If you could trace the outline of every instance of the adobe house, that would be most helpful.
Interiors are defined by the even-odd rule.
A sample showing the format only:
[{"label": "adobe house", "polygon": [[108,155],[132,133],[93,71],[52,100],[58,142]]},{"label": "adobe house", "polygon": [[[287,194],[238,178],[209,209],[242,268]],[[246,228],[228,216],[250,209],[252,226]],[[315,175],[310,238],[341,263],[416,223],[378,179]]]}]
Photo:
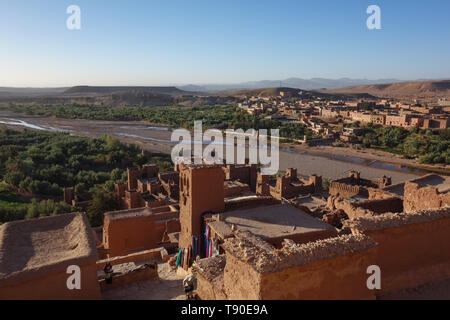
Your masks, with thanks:
[{"label": "adobe house", "polygon": [[[193,268],[198,280],[197,292],[202,300],[228,299],[233,300],[273,300],[324,299],[328,300],[343,299],[382,299],[394,293],[431,283],[445,280],[450,277],[450,206],[441,208],[407,213],[387,213],[376,216],[363,216],[345,222],[346,227],[350,229],[351,234],[296,245],[292,240],[284,240],[281,248],[276,248],[266,241],[248,231],[233,230],[233,234],[222,243],[223,254],[197,261]],[[379,266],[381,270],[381,288],[370,291],[367,286],[368,268],[374,265]]]},{"label": "adobe house", "polygon": [[310,176],[308,180],[300,179],[298,178],[297,169],[289,168],[286,172],[285,176],[277,177],[275,186],[271,186],[270,191],[271,195],[275,198],[280,200],[293,198],[300,195],[319,193],[322,191],[322,177],[314,175]]},{"label": "adobe house", "polygon": [[411,212],[419,210],[424,210],[443,207],[450,205],[450,177],[442,176],[435,174],[429,174],[421,177],[412,179],[408,181],[383,188],[380,192],[380,197],[382,196],[381,192],[385,193],[394,194],[403,200],[405,212]]},{"label": "adobe house", "polygon": [[296,245],[292,240],[284,240],[282,248],[276,249],[268,243],[248,232],[235,232],[234,237],[227,239],[223,245],[225,254],[198,261],[193,268],[198,280],[197,285],[197,292],[202,300],[274,300],[327,299],[375,299],[373,292],[367,288],[366,283],[367,277],[366,268],[374,262],[377,250],[376,242],[366,236],[360,235],[349,235]]},{"label": "adobe house", "polygon": [[[254,194],[247,194],[225,199],[223,172],[220,166],[212,165],[182,165],[180,175],[181,179],[180,186],[180,217],[181,231],[179,239],[179,247],[183,249],[194,247],[193,238],[200,236],[202,246],[206,240],[215,240],[222,242],[233,234],[231,229],[236,228],[242,231],[249,231],[256,234],[275,246],[281,246],[281,242],[286,238],[301,243],[336,236],[336,229],[326,223],[316,219],[289,204],[281,204],[281,201],[269,196],[258,196]],[[209,238],[205,240],[204,233],[208,228]]]},{"label": "adobe house", "polygon": [[357,196],[368,197],[368,188],[383,188],[387,186],[391,185],[391,178],[385,176],[381,177],[379,181],[374,181],[366,179],[361,178],[360,172],[355,171],[351,171],[348,177],[332,181],[329,188],[329,194],[334,196],[338,196],[348,198]]},{"label": "adobe house", "polygon": [[120,209],[133,209],[149,207],[152,208],[177,203],[179,196],[179,172],[164,172],[160,173],[157,165],[152,164],[148,164],[141,167],[133,167],[127,169],[128,177],[128,182],[116,183],[115,188],[115,195]]},{"label": "adobe house", "polygon": [[[0,300],[46,300],[101,299],[100,289],[97,277],[97,268],[96,263],[98,256],[93,232],[84,213],[70,213],[51,217],[5,223],[0,228]],[[67,268],[73,265],[79,266],[81,271],[81,290],[69,290],[66,283],[70,276],[67,272]]]},{"label": "adobe house", "polygon": [[166,238],[168,234],[180,231],[179,212],[179,207],[171,205],[153,208],[143,208],[109,212],[104,214],[103,235],[103,247],[107,252],[108,257],[125,256],[137,252],[161,247],[163,242],[168,242]]}]

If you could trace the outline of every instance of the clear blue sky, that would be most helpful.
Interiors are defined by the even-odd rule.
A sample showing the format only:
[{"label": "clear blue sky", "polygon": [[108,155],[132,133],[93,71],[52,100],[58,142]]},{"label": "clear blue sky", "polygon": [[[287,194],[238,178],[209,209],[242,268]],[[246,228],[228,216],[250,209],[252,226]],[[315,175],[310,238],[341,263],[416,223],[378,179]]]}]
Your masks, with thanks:
[{"label": "clear blue sky", "polygon": [[[411,0],[328,0],[291,0],[220,0],[131,0],[127,1],[115,0],[0,0],[0,86],[65,86],[85,84],[90,85],[156,85],[194,83],[231,83],[255,80],[316,77],[337,78],[343,77],[376,79],[383,78],[413,79],[428,78],[450,78],[450,0],[415,1]],[[71,31],[66,28],[66,9],[71,3],[81,7],[81,31]],[[382,30],[368,30],[366,8],[373,3],[381,7]]]}]

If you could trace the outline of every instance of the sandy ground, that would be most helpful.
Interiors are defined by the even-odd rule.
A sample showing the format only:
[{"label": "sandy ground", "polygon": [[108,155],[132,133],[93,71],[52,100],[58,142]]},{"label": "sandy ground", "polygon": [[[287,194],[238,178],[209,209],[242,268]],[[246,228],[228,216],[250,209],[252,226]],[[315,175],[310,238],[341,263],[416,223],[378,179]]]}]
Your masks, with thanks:
[{"label": "sandy ground", "polygon": [[178,274],[169,268],[168,263],[158,264],[158,271],[159,279],[154,279],[146,281],[132,283],[121,287],[103,292],[101,297],[105,300],[185,300],[185,296],[182,283],[184,278],[184,276]]},{"label": "sandy ground", "polygon": [[[371,160],[363,159],[357,151],[347,149],[320,147],[306,149],[302,147],[295,146],[288,151],[280,151],[280,171],[289,168],[297,168],[299,173],[305,175],[318,174],[330,179],[337,179],[348,175],[348,171],[355,170],[362,172],[362,177],[370,179],[377,179],[384,175],[392,176],[393,183],[405,181],[427,173],[422,171],[416,171],[401,167],[400,163],[401,159],[396,159],[396,164],[375,161],[380,161],[388,159],[384,156],[370,154]],[[47,117],[28,116],[0,110],[0,126],[5,126],[16,129],[25,128],[19,121],[23,121],[46,130],[64,130],[75,135],[91,137],[100,137],[106,134],[114,135],[122,141],[141,145],[144,149],[154,152],[170,153],[175,143],[171,143],[171,131],[164,127],[159,128],[143,122],[125,121],[107,121],[64,119]],[[1,122],[15,122],[16,124],[6,124]]]}]

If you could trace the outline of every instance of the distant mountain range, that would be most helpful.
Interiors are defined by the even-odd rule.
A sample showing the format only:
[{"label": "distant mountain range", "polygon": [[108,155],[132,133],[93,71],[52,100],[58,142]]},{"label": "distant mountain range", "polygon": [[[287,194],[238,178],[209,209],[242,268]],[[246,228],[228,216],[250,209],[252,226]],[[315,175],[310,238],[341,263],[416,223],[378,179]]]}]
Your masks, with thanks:
[{"label": "distant mountain range", "polygon": [[320,92],[330,94],[360,94],[365,93],[381,98],[395,98],[399,99],[406,98],[434,98],[438,97],[443,98],[450,98],[450,80],[439,80],[437,81],[419,81],[411,82],[391,83],[364,85],[353,86],[327,90],[320,90]]},{"label": "distant mountain range", "polygon": [[58,103],[74,102],[87,103],[98,103],[102,105],[134,105],[142,103],[146,105],[166,105],[175,104],[196,105],[219,104],[228,103],[243,96],[254,95],[261,95],[265,96],[278,95],[280,90],[286,91],[291,90],[296,91],[295,95],[306,97],[312,96],[333,97],[342,97],[362,99],[379,98],[437,98],[450,97],[450,80],[415,81],[411,82],[389,79],[372,80],[343,78],[335,80],[331,79],[317,78],[307,80],[296,78],[291,78],[281,81],[258,81],[232,85],[209,85],[199,86],[195,85],[173,86],[81,86],[54,88],[16,88],[0,87],[0,101],[21,102]]},{"label": "distant mountain range", "polygon": [[201,92],[208,91],[239,90],[281,87],[288,87],[306,90],[333,89],[351,86],[390,83],[404,82],[404,80],[392,79],[380,79],[376,80],[343,78],[339,79],[315,78],[310,79],[292,78],[282,80],[270,80],[254,81],[232,84],[215,84],[193,85],[187,85],[177,86],[180,90]]}]

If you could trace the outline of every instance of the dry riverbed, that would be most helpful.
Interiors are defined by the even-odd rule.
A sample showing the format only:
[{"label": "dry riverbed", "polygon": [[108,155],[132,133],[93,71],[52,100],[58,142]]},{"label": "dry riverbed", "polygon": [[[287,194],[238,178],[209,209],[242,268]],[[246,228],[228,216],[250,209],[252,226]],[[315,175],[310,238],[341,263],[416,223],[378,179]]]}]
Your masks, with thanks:
[{"label": "dry riverbed", "polygon": [[[292,146],[283,148],[280,152],[280,171],[292,167],[297,168],[299,173],[305,175],[318,174],[330,179],[336,179],[347,175],[350,170],[361,170],[363,178],[376,179],[384,175],[392,176],[393,183],[404,181],[427,173],[402,167],[402,165],[410,165],[408,161],[393,156],[389,158],[385,155],[376,154],[371,152],[363,154],[359,151],[339,148],[323,147],[306,148],[302,146]],[[56,118],[23,115],[0,110],[0,126],[6,126],[13,129],[29,128],[34,130],[61,131],[76,135],[90,137],[100,137],[106,134],[112,135],[124,142],[139,144],[143,148],[152,152],[169,153],[175,144],[171,139],[171,130],[163,126],[155,126],[144,122],[132,121],[106,121]]]}]

